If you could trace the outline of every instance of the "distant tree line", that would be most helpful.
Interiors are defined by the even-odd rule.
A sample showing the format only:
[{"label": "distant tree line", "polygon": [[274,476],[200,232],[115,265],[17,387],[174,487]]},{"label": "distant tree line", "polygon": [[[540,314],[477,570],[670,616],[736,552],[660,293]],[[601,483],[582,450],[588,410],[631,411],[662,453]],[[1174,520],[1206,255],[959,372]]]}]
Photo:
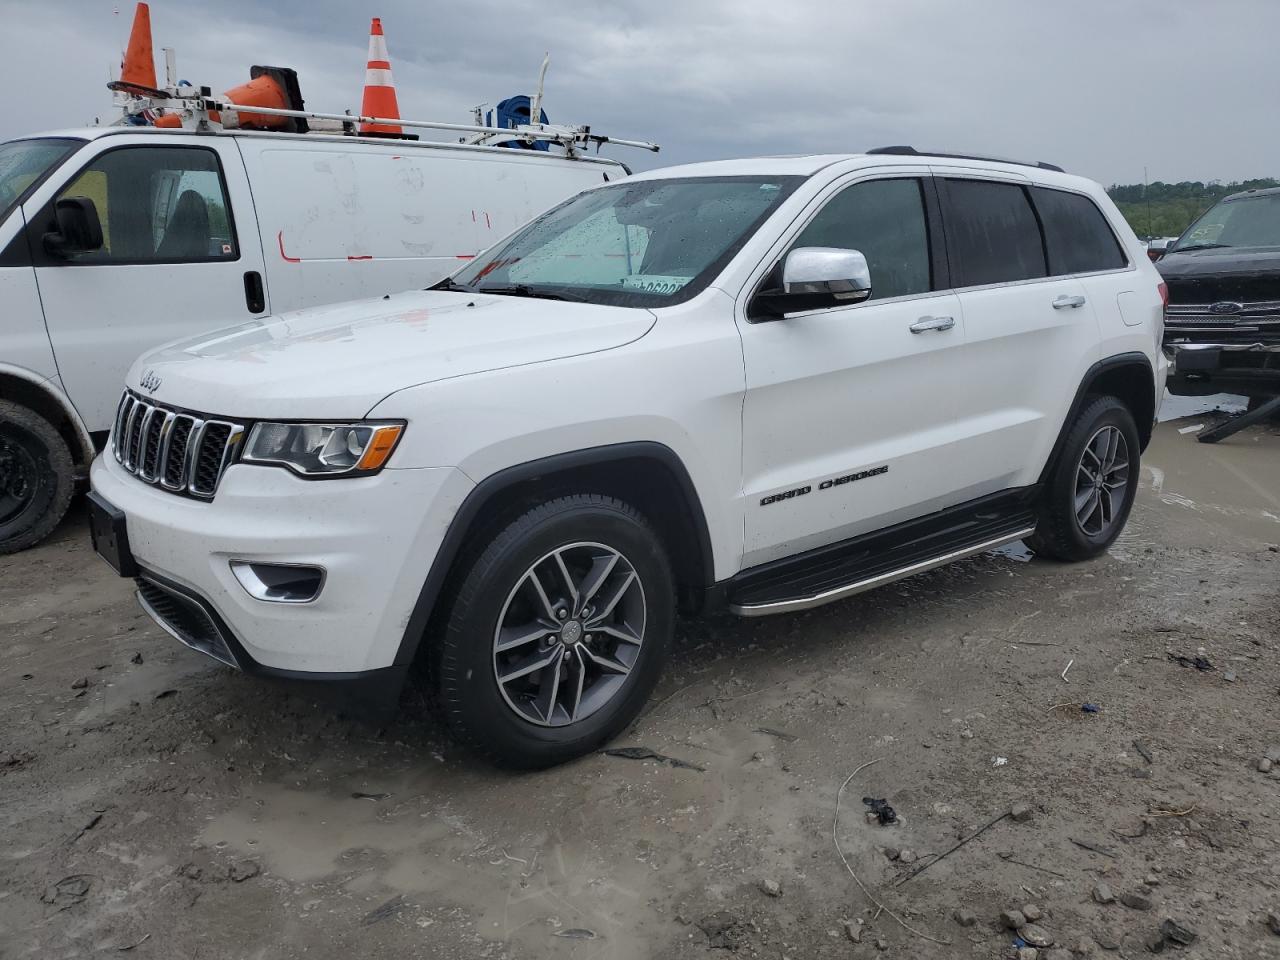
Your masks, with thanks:
[{"label": "distant tree line", "polygon": [[1178,236],[1201,214],[1224,196],[1251,189],[1260,189],[1280,186],[1280,180],[1265,178],[1231,183],[1188,181],[1177,183],[1154,182],[1149,184],[1112,185],[1107,192],[1139,237]]}]

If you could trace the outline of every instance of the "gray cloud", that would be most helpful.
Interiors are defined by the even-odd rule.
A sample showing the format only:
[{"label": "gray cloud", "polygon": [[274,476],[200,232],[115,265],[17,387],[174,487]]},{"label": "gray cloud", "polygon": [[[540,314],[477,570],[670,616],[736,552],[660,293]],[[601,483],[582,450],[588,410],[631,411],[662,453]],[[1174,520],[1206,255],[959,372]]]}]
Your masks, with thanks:
[{"label": "gray cloud", "polygon": [[[469,106],[530,89],[544,50],[553,54],[545,106],[554,121],[591,123],[600,133],[662,142],[658,158],[616,147],[608,152],[638,169],[693,160],[773,153],[848,152],[890,142],[1048,160],[1107,183],[1140,181],[1145,164],[1152,179],[1235,179],[1276,174],[1280,168],[1280,130],[1275,123],[1272,39],[1280,32],[1280,5],[1271,0],[1222,0],[1211,7],[1185,0],[1080,0],[1070,4],[1014,0],[844,0],[721,0],[573,2],[478,0],[451,5],[381,0],[376,7],[326,0],[264,4],[235,0],[204,5],[153,0],[155,44],[176,46],[182,77],[222,90],[243,81],[252,62],[295,66],[309,106],[323,110],[359,107],[369,14],[384,18],[403,115],[466,122]],[[83,0],[7,1],[0,4],[5,30],[0,68],[0,138],[112,117],[105,81],[127,34],[133,4]]]}]

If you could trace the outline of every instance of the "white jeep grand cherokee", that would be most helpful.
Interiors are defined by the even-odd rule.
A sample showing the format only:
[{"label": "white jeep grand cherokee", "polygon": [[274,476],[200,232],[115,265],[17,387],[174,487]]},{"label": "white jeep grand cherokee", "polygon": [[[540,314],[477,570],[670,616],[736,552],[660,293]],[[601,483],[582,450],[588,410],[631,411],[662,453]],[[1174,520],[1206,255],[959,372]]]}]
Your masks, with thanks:
[{"label": "white jeep grand cherokee", "polygon": [[503,765],[542,766],[586,752],[621,731],[650,696],[666,658],[676,613],[723,605],[745,617],[802,610],[1022,538],[1043,556],[1078,561],[1103,552],[1125,525],[1164,382],[1162,282],[1140,244],[1098,185],[1050,167],[887,148],[867,154],[715,162],[657,171],[587,191],[543,215],[436,287],[254,321],[154,351],[133,366],[108,448],[93,466],[92,524],[97,550],[136,584],[143,607],[178,640],[251,674],[342,683],[392,705],[411,664],[422,665],[444,719],[459,738]]}]

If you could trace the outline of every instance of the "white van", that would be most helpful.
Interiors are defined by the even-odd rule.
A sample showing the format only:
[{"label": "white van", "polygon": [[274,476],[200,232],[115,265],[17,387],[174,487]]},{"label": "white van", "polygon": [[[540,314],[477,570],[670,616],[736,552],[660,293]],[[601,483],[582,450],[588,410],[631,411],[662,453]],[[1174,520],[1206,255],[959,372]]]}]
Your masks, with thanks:
[{"label": "white van", "polygon": [[234,322],[309,306],[430,286],[537,214],[588,187],[625,176],[628,169],[617,161],[490,146],[327,135],[237,131],[210,133],[116,125],[51,133],[0,143],[0,555],[33,545],[54,529],[111,425],[123,376],[139,353],[163,342]]}]

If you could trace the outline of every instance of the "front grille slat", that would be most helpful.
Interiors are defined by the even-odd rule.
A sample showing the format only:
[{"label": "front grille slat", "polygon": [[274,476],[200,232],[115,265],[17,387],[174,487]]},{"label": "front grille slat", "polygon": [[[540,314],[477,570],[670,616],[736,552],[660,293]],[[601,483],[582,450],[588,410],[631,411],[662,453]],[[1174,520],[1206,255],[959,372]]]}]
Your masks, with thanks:
[{"label": "front grille slat", "polygon": [[124,468],[144,482],[155,484],[171,492],[206,500],[213,499],[222,476],[234,461],[244,434],[244,425],[230,421],[212,419],[207,421],[183,411],[146,401],[127,390],[117,411],[111,444],[114,455]]}]

